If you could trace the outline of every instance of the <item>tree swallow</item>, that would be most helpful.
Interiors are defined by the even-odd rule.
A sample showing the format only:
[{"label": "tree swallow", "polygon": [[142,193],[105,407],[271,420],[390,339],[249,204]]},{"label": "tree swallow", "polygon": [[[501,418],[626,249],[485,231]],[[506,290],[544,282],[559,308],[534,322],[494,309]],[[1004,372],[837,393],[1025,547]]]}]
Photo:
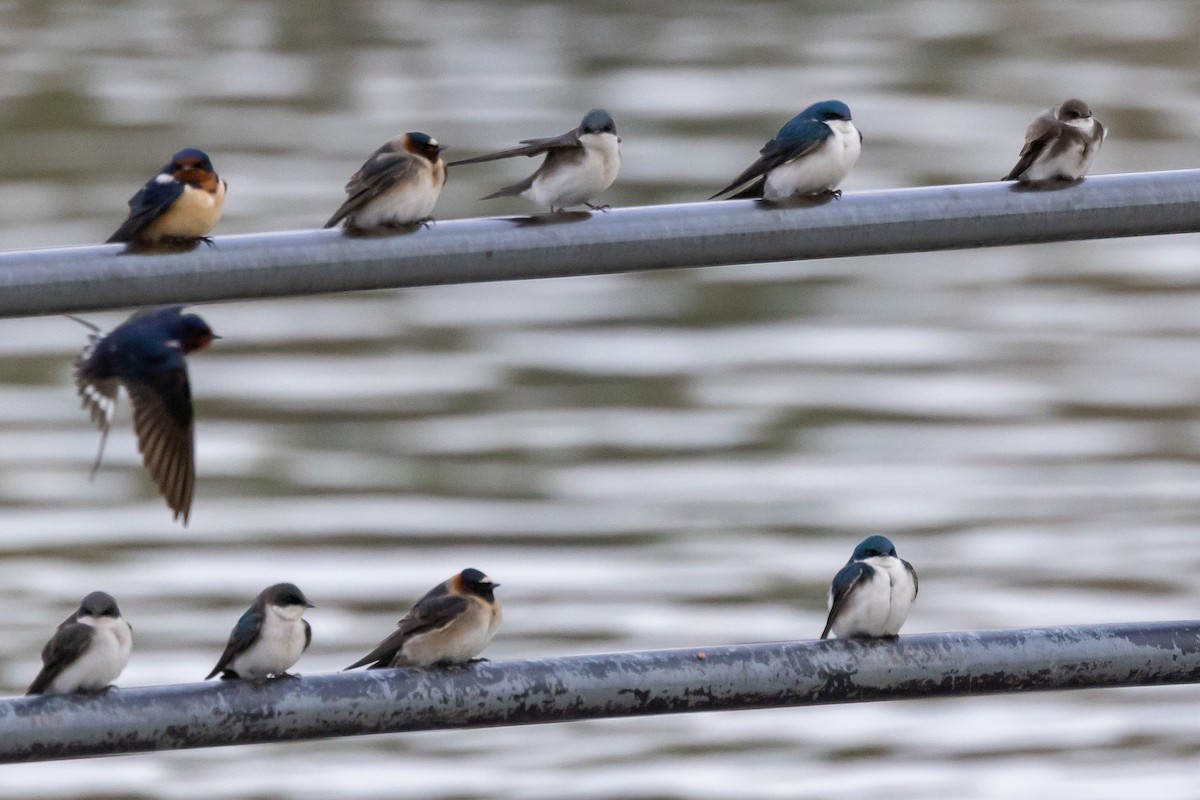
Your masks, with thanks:
[{"label": "tree swallow", "polygon": [[84,598],[78,610],[62,623],[42,650],[43,667],[28,689],[26,694],[66,694],[78,692],[98,692],[108,688],[124,669],[130,656],[132,645],[131,626],[122,619],[115,599],[105,592],[95,591]]},{"label": "tree swallow", "polygon": [[311,642],[311,626],[302,616],[306,609],[313,607],[298,587],[289,583],[280,583],[264,589],[237,622],[231,633],[226,647],[215,667],[204,679],[208,680],[220,672],[222,680],[279,677],[293,677],[285,671],[295,664]]},{"label": "tree swallow", "polygon": [[99,451],[91,473],[93,479],[99,466],[115,410],[119,387],[123,384],[132,404],[133,421],[143,461],[177,520],[181,515],[187,525],[194,491],[194,426],[192,402],[185,355],[206,347],[217,337],[199,315],[182,313],[182,305],[140,311],[105,336],[93,324],[78,320],[92,329],[88,343],[75,361],[75,383],[84,405],[102,433]]},{"label": "tree swallow", "polygon": [[157,245],[193,245],[200,240],[208,241],[207,236],[215,226],[220,217],[226,192],[226,182],[219,179],[207,154],[199,149],[187,148],[176,153],[170,163],[166,165],[129,200],[129,216],[107,242],[127,242],[134,249]]},{"label": "tree swallow", "polygon": [[469,662],[485,649],[494,635],[502,619],[501,603],[494,598],[493,591],[499,586],[478,569],[466,569],[436,587],[423,596],[398,624],[398,629],[385,639],[370,653],[345,669],[350,669],[369,664],[369,669],[457,664]]},{"label": "tree swallow", "polygon": [[918,592],[918,580],[912,565],[897,556],[894,544],[884,536],[874,535],[865,539],[857,546],[848,562],[834,577],[829,594],[829,614],[820,638],[827,639],[831,630],[838,639],[858,637],[896,637],[906,618]]},{"label": "tree swallow", "polygon": [[601,109],[593,109],[586,114],[578,128],[556,137],[521,140],[521,147],[453,162],[449,166],[478,163],[517,156],[536,156],[544,153],[546,157],[540,167],[529,177],[520,183],[503,188],[480,199],[519,195],[539,205],[548,206],[552,213],[577,205],[586,205],[593,210],[602,210],[608,206],[594,206],[589,202],[615,182],[620,166],[619,140],[614,120],[608,112]]},{"label": "tree swallow", "polygon": [[1056,179],[1072,181],[1082,178],[1087,172],[1107,133],[1105,127],[1093,117],[1090,108],[1081,100],[1069,99],[1056,108],[1048,109],[1031,123],[1027,129],[1025,142],[1018,162],[1002,180],[1017,180],[1023,182],[1034,182]]},{"label": "tree swallow", "polygon": [[747,168],[729,185],[709,198],[713,199],[731,192],[729,199],[758,198],[769,200],[824,194],[841,197],[837,187],[845,178],[860,156],[862,136],[851,120],[851,112],[847,105],[836,99],[812,104],[786,123],[760,151],[760,158]]},{"label": "tree swallow", "polygon": [[344,219],[347,230],[362,232],[374,229],[399,228],[430,221],[432,212],[446,179],[446,166],[440,155],[445,148],[438,145],[436,140],[422,132],[410,132],[385,144],[372,154],[344,187],[348,198],[323,226],[328,229]]}]

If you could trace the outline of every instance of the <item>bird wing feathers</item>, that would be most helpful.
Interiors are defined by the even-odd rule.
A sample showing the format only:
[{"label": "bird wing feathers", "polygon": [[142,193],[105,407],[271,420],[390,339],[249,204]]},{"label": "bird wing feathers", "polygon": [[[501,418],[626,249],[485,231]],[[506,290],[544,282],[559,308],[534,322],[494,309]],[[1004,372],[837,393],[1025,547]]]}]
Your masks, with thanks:
[{"label": "bird wing feathers", "polygon": [[43,667],[27,691],[27,694],[42,694],[49,685],[57,677],[86,650],[92,640],[94,629],[85,623],[68,621],[61,626],[43,648],[42,655]]},{"label": "bird wing feathers", "polygon": [[825,626],[820,637],[822,639],[827,638],[834,622],[841,613],[855,590],[864,578],[869,578],[873,572],[873,568],[869,565],[861,562],[852,562],[844,567],[836,574],[831,587],[832,595],[832,602]]},{"label": "bird wing feathers", "polygon": [[185,526],[190,514],[195,482],[194,467],[194,426],[188,375],[180,352],[178,366],[173,369],[146,372],[140,380],[126,379],[125,384],[132,405],[134,426],[144,463],[177,519],[182,515]]},{"label": "bird wing feathers", "polygon": [[466,159],[450,162],[447,166],[452,166],[479,163],[519,156],[526,156],[530,157],[545,153],[551,153],[558,151],[576,149],[582,150],[577,131],[573,130],[558,136],[521,140],[522,147],[505,150]]},{"label": "bird wing feathers", "polygon": [[206,676],[205,681],[223,671],[235,657],[251,646],[260,635],[264,619],[263,610],[256,605],[250,608],[241,616],[231,632],[226,648],[212,671]]},{"label": "bird wing feathers", "polygon": [[813,120],[793,120],[783,127],[775,138],[767,142],[760,151],[760,157],[727,186],[708,198],[713,199],[735,190],[739,190],[731,199],[762,196],[762,183],[769,172],[791,160],[804,156],[816,149],[834,133],[825,123]]},{"label": "bird wing feathers", "polygon": [[175,180],[161,183],[156,180],[151,180],[140,189],[129,201],[129,216],[107,241],[107,243],[124,242],[131,242],[147,227],[170,208],[171,206],[184,192],[184,184]]},{"label": "bird wing feathers", "polygon": [[434,596],[426,595],[398,624],[398,629],[381,642],[373,651],[347,668],[351,669],[374,662],[371,668],[388,667],[408,639],[415,635],[434,631],[449,625],[468,608],[469,601],[460,595],[452,594],[441,594]]},{"label": "bird wing feathers", "polygon": [[340,221],[360,210],[372,200],[389,190],[398,183],[413,180],[422,166],[423,157],[409,152],[396,150],[391,142],[379,148],[348,181],[345,187],[348,197],[323,227],[328,228],[335,226]]}]

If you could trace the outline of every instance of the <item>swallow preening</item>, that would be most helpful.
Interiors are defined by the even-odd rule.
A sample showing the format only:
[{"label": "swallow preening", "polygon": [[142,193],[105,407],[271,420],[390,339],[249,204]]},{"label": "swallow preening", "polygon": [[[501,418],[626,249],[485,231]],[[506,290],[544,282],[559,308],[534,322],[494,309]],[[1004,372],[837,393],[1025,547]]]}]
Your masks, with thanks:
[{"label": "swallow preening", "polygon": [[898,557],[893,543],[884,536],[873,535],[859,543],[848,562],[834,577],[829,593],[829,614],[820,638],[825,640],[831,632],[839,639],[862,637],[895,637],[905,621],[918,592],[917,574],[910,563]]},{"label": "swallow preening", "polygon": [[295,664],[311,642],[311,625],[301,617],[307,609],[313,607],[298,587],[288,582],[269,586],[261,592],[250,607],[239,619],[230,635],[227,645],[216,665],[205,679],[209,679],[221,672],[222,680],[243,679],[260,679],[274,677],[292,677],[286,671]]},{"label": "swallow preening", "polygon": [[92,329],[88,343],[75,361],[75,382],[84,407],[103,433],[92,476],[98,468],[115,411],[119,388],[123,385],[130,399],[138,445],[145,464],[176,519],[188,523],[194,490],[194,425],[192,399],[185,356],[209,345],[217,337],[205,321],[196,314],[184,314],[180,305],[138,312],[112,331],[102,336],[94,325],[78,320]]},{"label": "swallow preening", "polygon": [[126,242],[133,250],[173,245],[192,245],[201,240],[205,241],[221,216],[226,192],[226,182],[218,177],[207,154],[199,149],[187,148],[176,153],[169,162],[128,201],[129,213],[127,218],[106,242]]},{"label": "swallow preening", "polygon": [[861,151],[862,135],[854,125],[847,105],[836,99],[812,104],[786,123],[760,151],[760,157],[727,186],[708,199],[730,194],[728,199],[757,198],[776,200],[825,194],[840,196],[838,187],[855,164]]},{"label": "swallow preening", "polygon": [[377,149],[349,180],[345,187],[348,197],[323,227],[330,228],[343,221],[347,231],[360,232],[391,228],[398,229],[428,222],[446,179],[446,166],[440,154],[445,149],[424,132],[409,132]]},{"label": "swallow preening", "polygon": [[1007,181],[1035,182],[1051,180],[1077,181],[1086,174],[1107,133],[1105,127],[1093,117],[1091,110],[1082,100],[1069,99],[1057,107],[1046,110],[1028,126],[1024,145],[1017,163],[1002,180]]},{"label": "swallow preening", "polygon": [[540,206],[547,206],[552,213],[583,204],[595,210],[605,209],[590,202],[615,182],[620,166],[619,138],[612,115],[601,109],[593,109],[586,114],[577,128],[555,137],[521,140],[520,147],[452,162],[448,166],[472,164],[519,156],[545,155],[544,161],[536,171],[522,182],[502,188],[482,198],[486,200],[506,196],[521,196]]},{"label": "swallow preening", "polygon": [[399,622],[397,630],[387,637],[372,651],[345,669],[351,669],[365,665],[370,669],[460,664],[473,660],[491,641],[502,619],[501,603],[492,594],[499,585],[477,569],[465,569],[427,592]]},{"label": "swallow preening", "polygon": [[132,648],[132,633],[130,625],[122,618],[115,599],[105,592],[97,591],[89,594],[83,599],[78,610],[61,623],[42,651],[42,669],[27,690],[27,694],[68,694],[77,692],[88,693],[103,691],[119,676],[127,664]]}]

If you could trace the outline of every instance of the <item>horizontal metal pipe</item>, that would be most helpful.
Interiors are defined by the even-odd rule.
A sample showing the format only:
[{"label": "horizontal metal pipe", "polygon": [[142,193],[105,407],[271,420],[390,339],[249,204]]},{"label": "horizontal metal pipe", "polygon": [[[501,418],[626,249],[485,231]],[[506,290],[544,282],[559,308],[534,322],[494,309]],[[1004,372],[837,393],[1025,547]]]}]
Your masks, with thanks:
[{"label": "horizontal metal pipe", "polygon": [[1200,170],[1094,176],[1079,183],[1035,189],[1004,182],[848,193],[838,200],[773,205],[751,200],[620,208],[603,213],[451,220],[401,236],[350,239],[336,229],[217,237],[213,246],[171,255],[123,255],[120,245],[108,245],[0,253],[0,317],[426,285],[595,274],[658,269],[978,247],[1200,231]]},{"label": "horizontal metal pipe", "polygon": [[449,669],[400,669],[324,675],[269,682],[238,681],[114,690],[95,697],[56,696],[26,697],[0,701],[0,762],[24,762],[148,751],[422,730],[498,726],[703,711],[734,710],[1048,690],[1200,683],[1200,620],[914,635],[892,640],[803,641],[481,663]]}]

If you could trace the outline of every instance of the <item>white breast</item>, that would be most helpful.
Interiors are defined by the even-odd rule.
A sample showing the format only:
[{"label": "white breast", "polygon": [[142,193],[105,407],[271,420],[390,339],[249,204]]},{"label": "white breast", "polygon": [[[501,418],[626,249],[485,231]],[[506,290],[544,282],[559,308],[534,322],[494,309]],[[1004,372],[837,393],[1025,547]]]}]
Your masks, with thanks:
[{"label": "white breast", "polygon": [[407,225],[427,219],[431,216],[443,185],[435,181],[433,173],[427,162],[412,181],[393,188],[372,200],[353,216],[354,225],[361,228],[370,228],[382,225]]},{"label": "white breast", "polygon": [[538,176],[522,195],[537,204],[556,210],[584,204],[595,198],[615,181],[620,167],[619,141],[615,135],[608,133],[595,133],[582,135],[579,142],[583,145],[584,156],[579,162],[560,166],[552,171]]},{"label": "white breast", "polygon": [[798,195],[809,195],[836,189],[845,178],[858,159],[861,151],[861,136],[851,121],[834,120],[824,123],[834,132],[818,149],[782,165],[773,170],[767,175],[764,186],[764,198],[776,200]]},{"label": "white breast", "polygon": [[47,693],[71,693],[79,690],[93,691],[105,688],[118,678],[129,660],[132,646],[132,635],[130,626],[124,620],[107,617],[101,617],[91,622],[94,632],[91,643],[78,659],[61,672],[47,687]]},{"label": "white breast", "polygon": [[229,667],[242,678],[251,679],[283,674],[298,661],[306,647],[306,630],[301,616],[304,606],[289,606],[284,608],[269,605],[259,637],[251,647],[231,660]]},{"label": "white breast", "polygon": [[900,559],[890,556],[877,556],[864,561],[875,569],[870,579],[861,579],[848,603],[831,628],[838,639],[854,636],[894,636],[898,634],[908,615],[916,595],[916,587],[911,576]]}]

